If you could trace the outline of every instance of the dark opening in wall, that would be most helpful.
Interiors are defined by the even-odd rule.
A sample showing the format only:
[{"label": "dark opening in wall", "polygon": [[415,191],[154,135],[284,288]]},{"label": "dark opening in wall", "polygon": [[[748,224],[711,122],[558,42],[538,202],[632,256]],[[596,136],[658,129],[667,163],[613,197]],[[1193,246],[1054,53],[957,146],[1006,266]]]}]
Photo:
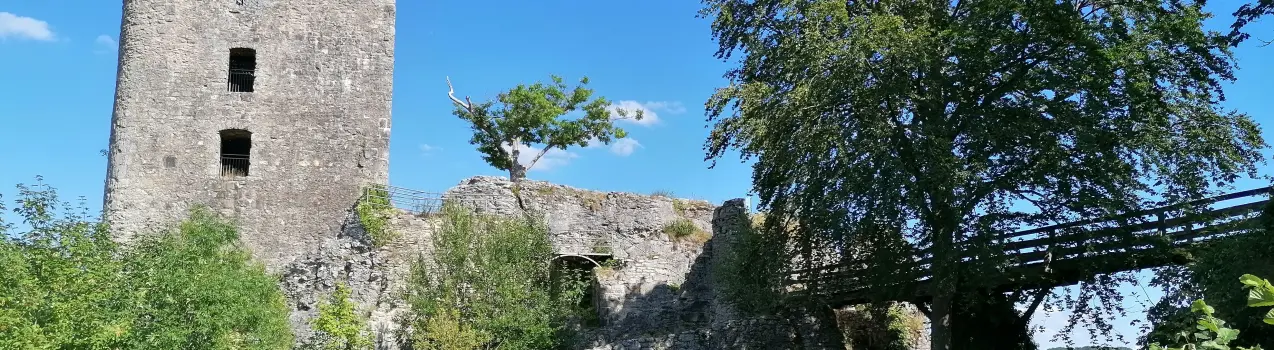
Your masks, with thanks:
[{"label": "dark opening in wall", "polygon": [[591,255],[587,257],[576,255],[562,255],[555,258],[551,268],[551,278],[554,284],[554,294],[559,294],[564,283],[573,283],[570,281],[582,279],[586,281],[582,295],[576,302],[578,307],[586,311],[585,318],[581,319],[581,324],[587,327],[596,327],[602,325],[601,313],[602,297],[598,289],[598,278],[600,274],[613,274],[616,267],[607,262],[613,259],[608,255]]},{"label": "dark opening in wall", "polygon": [[254,87],[256,60],[255,50],[247,48],[233,48],[230,50],[229,65],[228,86],[229,92],[254,92]]},{"label": "dark opening in wall", "polygon": [[221,145],[220,143],[221,176],[240,177],[249,175],[251,140],[251,133],[245,130],[235,129],[220,130]]}]

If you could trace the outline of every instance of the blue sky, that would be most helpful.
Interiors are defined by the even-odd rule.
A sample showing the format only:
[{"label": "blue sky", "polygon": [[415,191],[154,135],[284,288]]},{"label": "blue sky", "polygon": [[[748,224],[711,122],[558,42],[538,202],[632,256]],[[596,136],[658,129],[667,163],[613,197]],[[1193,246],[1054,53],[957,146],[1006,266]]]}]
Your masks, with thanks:
[{"label": "blue sky", "polygon": [[[716,49],[706,19],[696,18],[699,2],[664,0],[622,2],[473,0],[469,1],[399,1],[391,154],[391,184],[428,191],[441,191],[472,175],[504,175],[483,162],[467,141],[470,129],[451,114],[444,77],[450,76],[459,94],[485,99],[516,84],[544,80],[555,73],[571,81],[587,75],[599,94],[630,107],[644,107],[659,120],[653,123],[624,124],[632,139],[619,147],[597,147],[552,154],[529,177],[590,189],[647,193],[657,190],[718,202],[747,195],[750,188],[750,168],[732,154],[710,170],[701,149],[708,132],[702,106],[714,89],[725,85],[722,75],[729,65],[712,57]],[[13,183],[30,182],[40,174],[66,198],[84,196],[94,211],[100,207],[107,159],[98,152],[107,146],[112,106],[121,5],[119,1],[77,0],[11,0],[0,4],[0,194],[13,195]],[[1266,139],[1270,141],[1274,105],[1268,97],[1274,86],[1274,48],[1250,44],[1238,49],[1239,82],[1229,87],[1227,106],[1247,113],[1266,126]],[[1210,25],[1219,30],[1229,23],[1236,1],[1211,1],[1208,6],[1219,16]],[[1274,40],[1274,28],[1267,23],[1256,26],[1257,38]],[[1056,329],[1061,313],[1035,320],[1047,329]],[[1135,340],[1136,329],[1122,326],[1116,330]],[[1129,305],[1135,316],[1145,306]],[[1241,189],[1262,185],[1255,182],[1244,182]],[[1041,345],[1051,346],[1046,334],[1041,336]],[[1125,291],[1146,294],[1131,286]]]}]

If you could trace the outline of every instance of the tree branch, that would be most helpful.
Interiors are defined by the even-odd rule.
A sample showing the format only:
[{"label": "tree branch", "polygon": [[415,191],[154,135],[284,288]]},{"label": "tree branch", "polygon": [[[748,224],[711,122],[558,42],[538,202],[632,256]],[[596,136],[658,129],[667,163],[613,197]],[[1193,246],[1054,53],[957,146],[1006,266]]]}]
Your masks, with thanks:
[{"label": "tree branch", "polygon": [[459,99],[454,95],[454,89],[448,75],[446,79],[449,90],[448,93],[449,98],[456,104],[464,108],[473,115],[472,102],[466,103],[469,99],[467,95],[464,102]]},{"label": "tree branch", "polygon": [[542,149],[532,160],[529,165],[526,166],[527,171],[534,166],[546,153],[552,149],[553,144],[546,144],[545,148]]},{"label": "tree branch", "polygon": [[1041,288],[1032,296],[1033,300],[1031,304],[1028,309],[1023,312],[1022,318],[1028,320],[1032,317],[1033,314],[1041,304],[1044,299],[1049,293],[1050,289],[1046,288]]}]

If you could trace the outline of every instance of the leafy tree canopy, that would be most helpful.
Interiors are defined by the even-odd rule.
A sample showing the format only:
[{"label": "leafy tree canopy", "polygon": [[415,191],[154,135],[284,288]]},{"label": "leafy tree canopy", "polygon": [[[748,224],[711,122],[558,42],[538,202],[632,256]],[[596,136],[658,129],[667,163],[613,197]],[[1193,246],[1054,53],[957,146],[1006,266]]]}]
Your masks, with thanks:
[{"label": "leafy tree canopy", "polygon": [[[470,123],[474,134],[469,143],[477,146],[485,161],[498,169],[509,171],[511,180],[515,182],[525,178],[525,172],[532,167],[547,153],[554,149],[564,150],[571,146],[587,146],[589,142],[600,142],[607,145],[614,138],[626,138],[625,130],[614,126],[612,120],[611,103],[603,97],[593,98],[594,90],[585,87],[589,81],[587,77],[581,79],[578,86],[570,89],[559,76],[551,76],[551,84],[537,82],[529,85],[521,84],[498,95],[495,101],[473,103],[468,96],[462,100],[454,95],[454,89],[449,89],[449,96],[455,105],[454,115]],[[615,108],[616,114],[621,118],[643,119],[643,110],[631,111]],[[536,145],[544,145],[528,160],[522,159],[520,154]],[[574,119],[564,118],[567,114],[581,110],[584,116]]]},{"label": "leafy tree canopy", "polygon": [[[951,304],[960,268],[954,263],[961,252],[994,252],[992,236],[1028,227],[1100,216],[1146,207],[1155,199],[1171,202],[1205,197],[1244,174],[1254,175],[1264,144],[1257,125],[1245,114],[1220,109],[1223,82],[1233,79],[1233,61],[1225,34],[1204,31],[1202,4],[1185,1],[1058,1],[970,0],[950,1],[706,0],[702,15],[713,18],[712,31],[720,46],[718,58],[735,58],[740,63],[726,75],[730,82],[706,104],[714,127],[705,148],[709,159],[717,159],[733,148],[755,161],[753,179],[761,204],[772,215],[795,218],[802,226],[797,245],[831,247],[874,234],[910,237],[892,243],[932,249],[937,294],[933,304],[933,350],[948,349]],[[994,275],[992,263],[982,272],[960,272],[961,276]],[[896,246],[864,254],[897,251]]]}]

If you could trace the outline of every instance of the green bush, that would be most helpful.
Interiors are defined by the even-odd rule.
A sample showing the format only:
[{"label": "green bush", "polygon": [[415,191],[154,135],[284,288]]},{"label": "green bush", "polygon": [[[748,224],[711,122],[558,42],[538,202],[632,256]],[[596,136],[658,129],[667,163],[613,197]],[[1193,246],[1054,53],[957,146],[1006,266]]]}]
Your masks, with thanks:
[{"label": "green bush", "polygon": [[135,247],[126,254],[122,279],[132,296],[131,300],[139,316],[133,324],[133,338],[127,348],[179,349],[288,349],[294,344],[287,319],[289,311],[276,278],[266,274],[263,265],[252,260],[249,252],[237,244],[238,235],[234,226],[204,210],[196,209],[191,212],[191,218],[182,222],[177,230],[140,238]]},{"label": "green bush", "polygon": [[577,305],[584,290],[584,281],[573,274],[555,281],[551,276],[550,265],[553,254],[546,227],[541,221],[524,218],[502,218],[476,214],[457,206],[447,205],[443,207],[440,227],[433,237],[434,254],[426,261],[420,261],[413,265],[406,298],[411,307],[415,332],[411,337],[416,348],[447,349],[497,348],[504,349],[549,349],[561,346],[570,338],[565,325],[581,311]]},{"label": "green bush", "polygon": [[364,194],[357,204],[355,209],[361,225],[367,234],[371,244],[376,247],[381,247],[398,238],[399,233],[392,228],[389,221],[393,212],[393,207],[390,201],[388,192],[383,185],[374,185],[364,188]]},{"label": "green bush", "polygon": [[663,231],[670,239],[675,240],[690,241],[698,243],[703,243],[711,238],[710,234],[702,230],[689,219],[680,218],[668,223],[663,227]]},{"label": "green bush", "polygon": [[13,226],[0,223],[0,304],[0,349],[289,349],[293,343],[287,320],[288,312],[275,278],[266,275],[262,266],[251,261],[248,253],[236,245],[237,235],[232,226],[199,209],[175,229],[144,236],[128,248],[115,245],[106,226],[87,215],[82,203],[79,212],[63,212],[54,188],[41,184],[31,187],[20,185],[16,211],[28,228],[23,232],[14,232]]},{"label": "green bush", "polygon": [[312,322],[316,334],[312,342],[321,349],[338,350],[360,350],[372,348],[372,334],[367,331],[366,318],[358,314],[357,305],[349,300],[351,292],[345,284],[338,284],[329,301],[321,303],[318,307],[319,315]]},{"label": "green bush", "polygon": [[[1214,316],[1215,310],[1202,299],[1198,299],[1193,302],[1190,308],[1190,312],[1199,314],[1194,329],[1179,331],[1172,336],[1179,347],[1163,347],[1157,342],[1150,344],[1149,350],[1195,350],[1199,349],[1226,350],[1231,349],[1230,342],[1237,340],[1240,334],[1240,330],[1227,327],[1226,321]],[[1269,281],[1250,274],[1245,274],[1239,278],[1247,293],[1246,305],[1250,308],[1274,306],[1274,286]],[[1268,325],[1274,325],[1274,309],[1265,309],[1262,321]],[[1261,345],[1250,347],[1234,347],[1235,350],[1262,350]]]}]

